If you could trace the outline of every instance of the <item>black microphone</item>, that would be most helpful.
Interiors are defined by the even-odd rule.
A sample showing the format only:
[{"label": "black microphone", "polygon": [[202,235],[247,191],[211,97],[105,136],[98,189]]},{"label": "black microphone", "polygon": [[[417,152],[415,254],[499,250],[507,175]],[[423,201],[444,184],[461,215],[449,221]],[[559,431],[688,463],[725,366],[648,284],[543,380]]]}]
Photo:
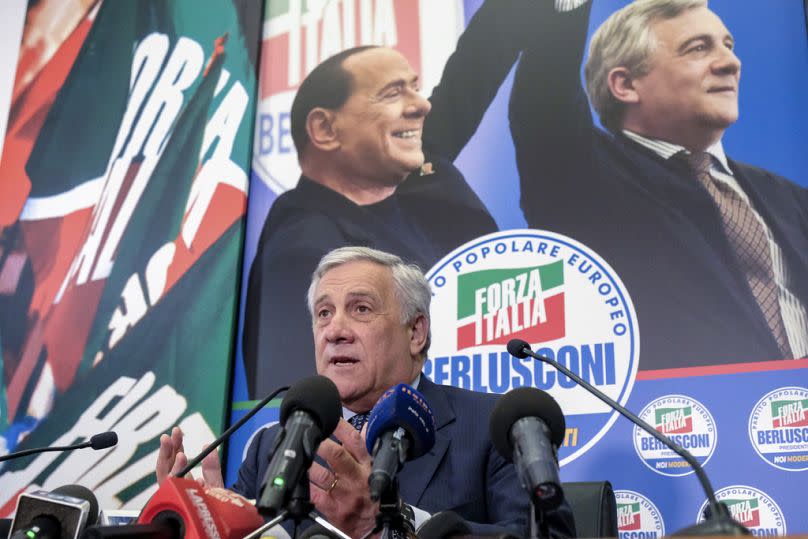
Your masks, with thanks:
[{"label": "black microphone", "polygon": [[450,511],[442,511],[433,515],[420,525],[415,535],[420,539],[448,539],[454,537],[471,535],[471,529],[464,519],[454,512]]},{"label": "black microphone", "polygon": [[523,387],[510,391],[500,398],[490,416],[489,430],[492,443],[500,454],[508,461],[514,462],[521,484],[529,494],[534,505],[543,510],[557,508],[564,497],[558,473],[557,450],[563,441],[565,433],[565,420],[559,405],[548,393],[532,387]]},{"label": "black microphone", "polygon": [[42,452],[63,451],[79,449],[90,447],[95,450],[104,449],[116,445],[118,440],[116,433],[111,431],[94,435],[87,441],[81,443],[68,446],[63,446],[27,449],[0,456],[0,462]]},{"label": "black microphone", "polygon": [[665,445],[686,461],[693,469],[706,495],[711,513],[711,519],[676,532],[672,535],[696,536],[701,535],[751,535],[750,531],[738,522],[732,519],[726,506],[717,501],[714,490],[702,467],[690,452],[680,446],[637,416],[568,369],[554,360],[534,353],[527,342],[519,339],[513,339],[507,343],[507,351],[515,357],[520,358],[532,357],[537,360],[549,364],[573,380],[593,395]]},{"label": "black microphone", "polygon": [[9,534],[9,539],[49,539],[76,538],[87,524],[94,524],[98,515],[98,501],[90,490],[80,485],[67,485],[48,492],[43,490],[21,494],[18,499],[15,515]]},{"label": "black microphone", "polygon": [[289,386],[283,386],[274,391],[259,402],[246,414],[225,431],[217,438],[200,452],[197,456],[187,463],[185,467],[175,474],[175,477],[182,477],[186,475],[210,453],[216,449],[230,437],[235,431],[262,409],[273,399],[282,392],[289,390]]},{"label": "black microphone", "polygon": [[256,505],[259,511],[266,516],[273,517],[286,507],[293,492],[312,463],[319,444],[335,430],[341,416],[341,405],[338,389],[330,379],[319,375],[306,378],[295,384],[288,391],[281,405],[280,412],[281,430],[278,434],[270,462],[260,488]]}]

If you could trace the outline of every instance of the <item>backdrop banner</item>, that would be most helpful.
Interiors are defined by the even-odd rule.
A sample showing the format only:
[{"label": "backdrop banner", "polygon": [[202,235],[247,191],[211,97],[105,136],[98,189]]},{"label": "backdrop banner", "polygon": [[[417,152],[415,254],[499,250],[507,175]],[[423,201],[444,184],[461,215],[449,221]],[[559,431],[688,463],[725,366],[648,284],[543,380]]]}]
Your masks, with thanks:
[{"label": "backdrop banner", "polygon": [[[716,203],[683,162],[667,161],[623,132],[608,133],[587,102],[581,79],[590,37],[607,17],[628,3],[623,0],[601,0],[558,13],[550,2],[386,0],[315,2],[269,2],[264,18],[259,93],[244,259],[239,346],[234,379],[232,421],[271,390],[314,372],[313,348],[305,295],[311,273],[321,255],[335,247],[359,243],[391,251],[423,267],[433,288],[432,345],[424,373],[434,381],[497,394],[528,384],[548,391],[561,403],[569,427],[560,453],[563,481],[610,479],[617,491],[620,534],[623,539],[648,539],[698,522],[706,499],[691,469],[670,451],[545,365],[511,357],[504,348],[510,338],[522,338],[575,371],[695,454],[735,517],[759,536],[808,532],[808,515],[801,509],[800,488],[808,479],[808,186],[808,156],[803,147],[808,137],[808,53],[804,2],[781,1],[776,9],[761,9],[758,2],[714,0],[708,5],[728,31],[720,41],[698,38],[680,52],[696,58],[720,47],[723,65],[685,74],[659,90],[677,105],[660,113],[687,122],[692,113],[711,121],[711,103],[676,87],[713,70],[731,87],[742,63],[738,101],[739,119],[725,131],[712,168],[752,208],[767,240],[766,252],[784,290],[777,296],[785,330],[765,316],[744,275],[752,257],[735,249]],[[369,44],[393,47],[407,57],[432,105],[421,134],[427,164],[405,180],[390,199],[363,207],[301,175],[292,138],[291,103],[302,80],[318,63],[342,49]],[[226,474],[232,482],[254,430],[277,420],[277,409],[269,407],[231,442]],[[706,88],[734,100],[735,87]]]}]

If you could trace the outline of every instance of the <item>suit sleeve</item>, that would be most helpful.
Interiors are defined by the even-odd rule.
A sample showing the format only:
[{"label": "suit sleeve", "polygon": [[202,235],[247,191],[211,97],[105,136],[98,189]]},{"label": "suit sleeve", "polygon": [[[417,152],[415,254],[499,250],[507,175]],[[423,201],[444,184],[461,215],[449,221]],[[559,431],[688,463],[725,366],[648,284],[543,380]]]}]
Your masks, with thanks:
[{"label": "suit sleeve", "polygon": [[292,384],[299,379],[314,374],[315,368],[311,320],[306,303],[306,295],[312,273],[325,249],[318,244],[297,238],[295,234],[288,234],[289,248],[282,250],[263,245],[259,247],[250,272],[246,300],[243,339],[243,353],[250,398],[259,399],[278,387]]},{"label": "suit sleeve", "polygon": [[591,2],[568,13],[546,13],[542,16],[534,11],[535,32],[521,57],[515,75],[509,103],[509,119],[521,182],[521,205],[530,226],[548,225],[541,221],[540,204],[558,200],[575,200],[593,176],[592,148],[596,134],[587,98],[581,83],[581,68],[589,20]]},{"label": "suit sleeve", "polygon": [[534,4],[544,3],[531,0],[487,0],[474,15],[459,40],[455,51],[448,60],[439,83],[434,89],[430,99],[433,108],[426,118],[424,130],[424,144],[431,151],[453,162],[476,130],[483,116],[525,44],[531,31],[523,12]]},{"label": "suit sleeve", "polygon": [[230,489],[239,494],[249,499],[255,499],[258,493],[259,473],[261,468],[260,461],[261,458],[268,460],[269,448],[274,438],[274,434],[270,435],[271,429],[263,429],[255,435],[248,449],[246,456],[239,469],[237,479]]}]

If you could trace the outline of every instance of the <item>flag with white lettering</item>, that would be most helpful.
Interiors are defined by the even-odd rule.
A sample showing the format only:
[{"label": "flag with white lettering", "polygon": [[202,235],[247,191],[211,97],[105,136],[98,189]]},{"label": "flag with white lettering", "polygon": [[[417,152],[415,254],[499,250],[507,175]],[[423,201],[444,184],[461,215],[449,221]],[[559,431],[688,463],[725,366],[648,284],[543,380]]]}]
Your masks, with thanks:
[{"label": "flag with white lettering", "polygon": [[[123,0],[55,10],[44,2],[29,6],[0,176],[7,178],[0,201],[0,343],[3,362],[1,452],[44,445],[73,436],[69,443],[105,428],[119,428],[120,444],[101,466],[82,467],[98,457],[77,456],[61,475],[60,466],[24,460],[0,469],[5,496],[31,484],[80,483],[93,487],[110,484],[106,507],[138,503],[153,481],[153,456],[146,475],[142,457],[156,447],[157,437],[185,416],[204,426],[197,434],[221,430],[232,346],[254,105],[257,29],[252,21],[260,20],[261,4],[258,0],[223,2]],[[127,424],[127,418],[152,399],[162,411],[180,415]],[[79,428],[97,425],[95,432],[69,430],[96,405],[103,406]],[[152,393],[132,393],[152,375]],[[105,405],[98,399],[113,390]]]}]

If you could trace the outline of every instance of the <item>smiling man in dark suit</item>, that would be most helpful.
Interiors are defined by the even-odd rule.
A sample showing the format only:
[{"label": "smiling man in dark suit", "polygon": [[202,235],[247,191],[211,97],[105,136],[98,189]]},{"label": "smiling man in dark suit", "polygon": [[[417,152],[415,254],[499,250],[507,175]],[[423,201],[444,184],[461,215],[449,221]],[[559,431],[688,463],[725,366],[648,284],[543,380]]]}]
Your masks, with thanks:
[{"label": "smiling man in dark suit", "polygon": [[[312,503],[331,522],[353,537],[361,537],[373,527],[379,504],[370,500],[368,486],[371,460],[361,435],[349,421],[370,411],[385,390],[402,382],[415,386],[428,401],[436,420],[436,444],[430,452],[406,464],[399,478],[401,499],[413,508],[416,524],[436,511],[452,510],[468,521],[474,535],[527,534],[528,497],[520,485],[513,465],[506,462],[493,447],[487,433],[487,420],[499,396],[434,384],[421,373],[429,346],[430,334],[429,306],[432,292],[419,268],[403,263],[398,256],[363,247],[345,247],[326,253],[315,270],[308,293],[308,306],[312,317],[317,372],[330,378],[338,387],[344,415],[335,432],[338,442],[326,439],[317,451],[328,467],[315,463],[309,473]],[[277,428],[263,430],[253,440],[232,490],[254,499],[269,462]],[[181,452],[182,434],[176,428],[171,436],[163,435],[157,469],[158,481],[162,481],[172,469],[179,470],[187,460]],[[566,502],[546,516],[552,537],[574,537],[574,526],[569,506]],[[202,466],[206,481],[222,485],[218,462],[213,457]]]},{"label": "smiling man in dark suit", "polygon": [[808,349],[808,190],[775,174],[727,158],[720,139],[737,118],[741,63],[735,53],[733,36],[704,0],[639,0],[612,14],[593,34],[585,70],[588,98],[606,130],[594,126],[579,77],[587,30],[589,5],[565,14],[542,13],[537,2],[534,39],[519,61],[510,103],[510,119],[520,175],[523,211],[530,226],[565,233],[597,251],[615,270],[626,285],[638,315],[641,340],[641,370],[806,357]]}]

